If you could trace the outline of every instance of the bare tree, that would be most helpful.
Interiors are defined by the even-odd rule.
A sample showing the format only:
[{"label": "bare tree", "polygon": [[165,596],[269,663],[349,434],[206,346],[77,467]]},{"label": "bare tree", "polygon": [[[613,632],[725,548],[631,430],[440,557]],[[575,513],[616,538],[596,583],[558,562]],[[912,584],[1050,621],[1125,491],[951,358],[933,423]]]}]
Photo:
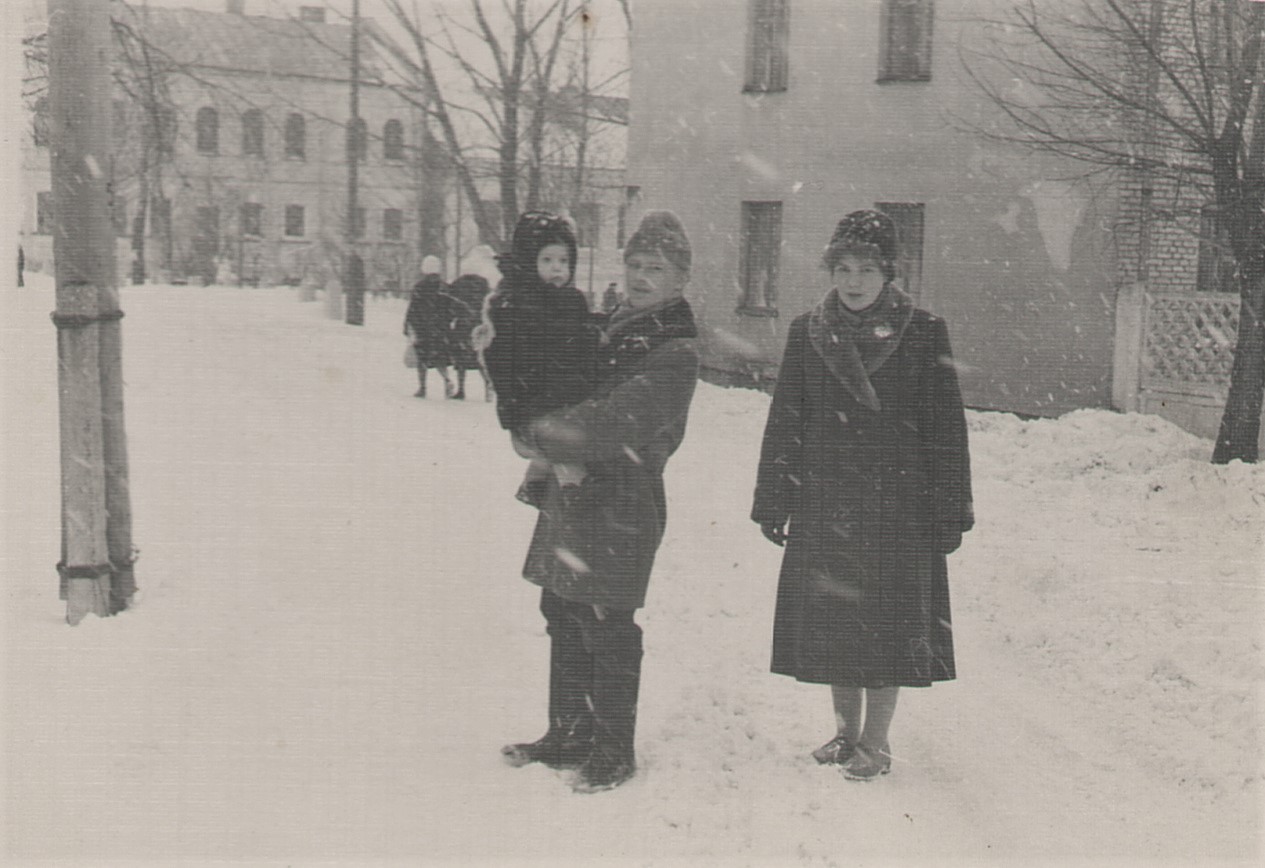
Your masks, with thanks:
[{"label": "bare tree", "polygon": [[1232,264],[1231,275],[1241,300],[1239,326],[1228,396],[1212,461],[1256,460],[1265,378],[1265,194],[1265,3],[1230,0],[1081,0],[1059,3],[1024,0],[1013,3],[1002,17],[983,21],[983,45],[962,50],[967,73],[1008,122],[1000,126],[974,128],[990,137],[1080,161],[1092,170],[1117,171],[1177,190],[1211,205],[1212,231],[1200,242],[1222,248]]},{"label": "bare tree", "polygon": [[[421,96],[412,96],[438,129],[436,137],[447,152],[465,200],[471,204],[472,215],[484,241],[499,246],[509,234],[519,210],[520,190],[528,207],[537,207],[540,197],[544,127],[557,85],[553,80],[569,24],[576,14],[570,0],[553,0],[533,14],[529,0],[505,0],[497,3],[469,0],[467,14],[459,17],[445,8],[424,17],[416,5],[406,6],[406,0],[383,0],[395,24],[407,34],[411,51],[385,40],[380,47],[418,87]],[[489,165],[499,194],[499,216],[481,192],[479,181],[487,177]]]}]

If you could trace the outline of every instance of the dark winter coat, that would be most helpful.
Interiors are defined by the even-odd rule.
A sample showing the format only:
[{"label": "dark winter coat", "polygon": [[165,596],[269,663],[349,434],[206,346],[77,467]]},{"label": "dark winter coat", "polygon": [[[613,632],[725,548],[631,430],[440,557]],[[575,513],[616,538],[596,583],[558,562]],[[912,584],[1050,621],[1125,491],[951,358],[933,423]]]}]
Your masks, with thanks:
[{"label": "dark winter coat", "polygon": [[955,677],[946,559],[973,523],[966,425],[945,322],[916,309],[894,354],[869,378],[882,406],[877,413],[864,406],[836,379],[808,337],[808,314],[793,321],[765,431],[752,516],[756,522],[789,523],[789,535],[778,585],[771,671],[811,682],[867,687],[920,686]]},{"label": "dark winter coat", "polygon": [[657,309],[614,320],[606,330],[610,342],[603,352],[601,380],[594,398],[549,416],[528,429],[528,442],[550,461],[583,465],[587,475],[577,490],[562,491],[551,473],[524,569],[524,577],[571,601],[602,605],[615,609],[641,608],[667,516],[663,471],[667,461],[682,441],[700,361],[692,339],[697,334],[690,306],[682,299]]},{"label": "dark winter coat", "polygon": [[581,292],[574,287],[552,287],[537,279],[506,279],[488,301],[486,314],[495,334],[483,353],[484,366],[496,392],[498,418],[503,428],[516,431],[535,418],[578,402],[592,394],[597,372],[598,329]]},{"label": "dark winter coat", "polygon": [[472,343],[472,332],[479,323],[483,305],[490,288],[486,279],[478,275],[466,274],[456,279],[449,287],[445,294],[448,314],[448,341],[452,366],[460,370],[473,370],[479,367],[477,353]]},{"label": "dark winter coat", "polygon": [[424,276],[413,288],[404,323],[404,333],[412,335],[419,364],[425,367],[444,367],[450,364],[450,352],[448,340],[448,329],[449,319],[447,305],[442,294],[444,287],[440,276],[431,274]]}]

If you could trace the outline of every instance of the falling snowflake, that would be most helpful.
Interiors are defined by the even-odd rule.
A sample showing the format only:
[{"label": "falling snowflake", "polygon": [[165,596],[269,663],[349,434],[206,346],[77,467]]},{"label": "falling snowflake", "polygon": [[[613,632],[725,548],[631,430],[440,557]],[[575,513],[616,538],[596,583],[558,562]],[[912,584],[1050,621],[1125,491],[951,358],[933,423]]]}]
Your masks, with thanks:
[{"label": "falling snowflake", "polygon": [[589,574],[591,570],[585,561],[573,552],[563,547],[555,547],[554,552],[555,556],[566,566],[574,572],[578,574]]}]

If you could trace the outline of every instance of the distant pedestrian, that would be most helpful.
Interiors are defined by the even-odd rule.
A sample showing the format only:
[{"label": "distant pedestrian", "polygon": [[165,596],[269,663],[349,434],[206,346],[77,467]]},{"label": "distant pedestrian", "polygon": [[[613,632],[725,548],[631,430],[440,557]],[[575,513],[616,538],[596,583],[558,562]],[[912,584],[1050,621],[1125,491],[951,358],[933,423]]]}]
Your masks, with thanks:
[{"label": "distant pedestrian", "polygon": [[451,363],[448,336],[449,320],[447,306],[442,295],[444,287],[440,272],[442,266],[437,256],[429,255],[423,258],[421,280],[414,286],[404,321],[404,335],[411,336],[416,356],[419,385],[414,397],[425,398],[427,394],[427,370],[437,369],[443,378],[446,396],[456,394],[447,369]]},{"label": "distant pedestrian", "polygon": [[599,381],[591,398],[535,419],[523,431],[523,440],[550,461],[581,464],[589,471],[574,491],[549,478],[524,568],[523,577],[542,587],[540,607],[551,643],[547,732],[538,741],[507,745],[501,753],[515,767],[537,762],[556,768],[576,768],[575,790],[590,793],[618,786],[634,775],[636,766],[634,745],[643,647],[641,629],[633,617],[644,604],[654,560],[668,520],[663,470],[683,438],[699,365],[694,317],[683,292],[690,276],[690,244],[677,218],[667,212],[650,212],[625,246],[628,300],[605,325]]},{"label": "distant pedestrian", "polygon": [[[503,282],[485,304],[485,322],[481,329],[482,361],[496,391],[498,420],[517,443],[525,426],[537,417],[588,398],[596,381],[599,332],[583,296],[573,283],[577,246],[574,230],[566,219],[545,211],[524,212],[515,226],[510,253],[502,258]],[[532,458],[519,497],[534,506],[549,474],[557,475],[563,485],[577,486],[585,473],[582,467]]]},{"label": "distant pedestrian", "polygon": [[837,226],[823,257],[832,286],[815,309],[793,320],[764,434],[752,515],[766,537],[784,549],[773,630],[772,672],[831,686],[837,734],[812,754],[820,764],[839,764],[849,779],[867,780],[889,771],[892,755],[888,734],[900,687],[925,686],[955,677],[946,554],[956,550],[973,520],[966,423],[945,321],[919,309],[895,283],[896,233],[890,218],[877,211],[857,211],[846,216]]},{"label": "distant pedestrian", "polygon": [[490,381],[479,363],[478,354],[473,342],[473,331],[479,325],[482,309],[490,290],[489,282],[480,275],[467,273],[456,279],[447,289],[445,296],[448,306],[448,339],[450,350],[450,359],[456,375],[457,385],[453,398],[465,399],[465,380],[467,371],[478,370],[483,375],[485,400],[490,401],[494,399],[495,393]]},{"label": "distant pedestrian", "polygon": [[19,245],[17,260],[17,287],[24,287],[24,272],[25,260],[23,247]]},{"label": "distant pedestrian", "polygon": [[619,306],[619,297],[616,282],[610,282],[604,291],[601,304],[601,311],[605,313],[611,313]]}]

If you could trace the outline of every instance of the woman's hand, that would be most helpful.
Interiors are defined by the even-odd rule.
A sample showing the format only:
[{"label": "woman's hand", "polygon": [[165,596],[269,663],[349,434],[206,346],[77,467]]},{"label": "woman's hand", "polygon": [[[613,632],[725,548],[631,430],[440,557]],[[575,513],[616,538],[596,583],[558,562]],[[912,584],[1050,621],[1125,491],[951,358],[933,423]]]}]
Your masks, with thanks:
[{"label": "woman's hand", "polygon": [[769,521],[760,523],[761,533],[771,542],[779,546],[784,546],[786,542],[789,538],[789,534],[785,527],[785,522],[781,523]]}]

